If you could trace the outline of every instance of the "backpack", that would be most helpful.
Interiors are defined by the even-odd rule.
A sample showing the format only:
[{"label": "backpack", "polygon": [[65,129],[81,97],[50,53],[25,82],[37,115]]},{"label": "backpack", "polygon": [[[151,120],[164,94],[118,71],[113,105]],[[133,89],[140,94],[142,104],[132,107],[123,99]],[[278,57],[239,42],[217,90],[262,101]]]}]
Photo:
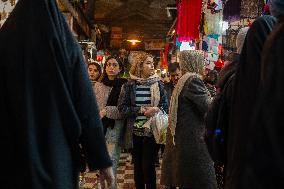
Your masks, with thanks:
[{"label": "backpack", "polygon": [[227,95],[228,90],[232,89],[233,85],[233,81],[235,77],[235,74],[234,74],[230,76],[230,77],[227,81],[222,91],[216,95],[207,113],[205,121],[206,123],[206,132],[205,141],[207,145],[209,153],[212,159],[216,165],[225,165],[226,159],[226,139],[227,131],[229,123],[230,109],[229,99],[227,99]]}]

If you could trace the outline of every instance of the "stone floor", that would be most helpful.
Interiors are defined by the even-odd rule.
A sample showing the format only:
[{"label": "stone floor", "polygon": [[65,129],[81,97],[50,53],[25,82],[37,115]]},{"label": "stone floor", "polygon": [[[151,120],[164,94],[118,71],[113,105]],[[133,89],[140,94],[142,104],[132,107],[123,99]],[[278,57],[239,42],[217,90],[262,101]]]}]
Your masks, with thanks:
[{"label": "stone floor", "polygon": [[[131,164],[131,156],[127,153],[122,153],[121,156],[118,169],[117,172],[118,185],[118,189],[135,189],[134,182],[133,164]],[[84,175],[85,181],[85,183],[84,183],[82,188],[87,189],[96,189],[97,181],[96,177],[96,173],[86,173],[85,177]],[[158,167],[156,167],[157,179],[157,189],[159,189],[164,188],[158,184],[160,183],[161,170],[160,166]],[[160,165],[161,165],[161,159],[160,161]]]}]

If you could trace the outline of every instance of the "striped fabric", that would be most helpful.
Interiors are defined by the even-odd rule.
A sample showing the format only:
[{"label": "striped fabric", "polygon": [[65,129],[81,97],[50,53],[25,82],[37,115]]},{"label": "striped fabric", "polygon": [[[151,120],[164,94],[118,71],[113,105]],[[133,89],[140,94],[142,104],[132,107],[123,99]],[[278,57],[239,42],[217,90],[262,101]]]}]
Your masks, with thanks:
[{"label": "striped fabric", "polygon": [[[150,86],[138,85],[136,87],[136,104],[138,107],[145,106],[150,106],[151,104],[151,95]],[[144,130],[143,126],[147,120],[146,116],[142,115],[144,114],[139,114],[136,119],[134,126],[134,134],[138,136],[144,136]]]}]

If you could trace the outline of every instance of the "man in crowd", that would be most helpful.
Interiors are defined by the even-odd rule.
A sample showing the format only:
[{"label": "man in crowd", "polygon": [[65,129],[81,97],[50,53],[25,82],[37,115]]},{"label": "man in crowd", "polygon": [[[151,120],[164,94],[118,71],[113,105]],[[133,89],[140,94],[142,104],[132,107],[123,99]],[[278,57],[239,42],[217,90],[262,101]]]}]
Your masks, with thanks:
[{"label": "man in crowd", "polygon": [[179,63],[175,62],[174,63],[170,63],[168,69],[168,70],[170,74],[170,82],[166,83],[165,84],[165,89],[167,93],[168,99],[169,104],[170,102],[171,96],[175,86],[176,85],[178,81],[181,76],[181,72],[180,70]]}]

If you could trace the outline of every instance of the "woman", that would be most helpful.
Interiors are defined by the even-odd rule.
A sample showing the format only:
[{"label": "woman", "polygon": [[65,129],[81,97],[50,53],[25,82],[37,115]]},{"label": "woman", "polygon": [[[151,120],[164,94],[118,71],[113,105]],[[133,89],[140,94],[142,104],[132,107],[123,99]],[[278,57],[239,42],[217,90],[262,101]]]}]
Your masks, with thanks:
[{"label": "woman", "polygon": [[78,189],[79,160],[80,154],[78,146],[82,146],[90,171],[100,169],[105,178],[112,173],[111,162],[107,151],[96,101],[92,91],[92,87],[89,80],[81,48],[67,24],[64,16],[58,8],[55,0],[19,0],[15,8],[3,26],[0,31],[0,58],[0,110],[1,121],[8,126],[2,127],[0,134],[1,142],[1,148],[5,153],[0,164],[1,170],[6,173],[0,178],[1,188],[7,188],[20,189],[24,188],[35,189]]},{"label": "woman", "polygon": [[230,116],[229,117],[229,127],[227,133],[227,139],[226,143],[227,147],[227,155],[226,159],[227,161],[225,167],[225,189],[252,188],[256,188],[251,186],[251,168],[248,164],[251,157],[249,154],[255,150],[251,148],[251,139],[255,134],[256,131],[254,126],[249,125],[251,121],[253,113],[255,110],[256,100],[259,92],[260,82],[261,59],[263,46],[275,23],[275,18],[271,16],[262,16],[254,21],[247,33],[243,48],[241,52],[239,61],[236,67],[236,73],[233,86],[233,92]]},{"label": "woman", "polygon": [[134,148],[132,152],[134,165],[134,177],[136,189],[144,189],[146,184],[146,189],[156,189],[156,173],[155,169],[156,149],[156,145],[148,120],[160,110],[167,111],[168,107],[167,101],[167,97],[164,91],[164,87],[159,77],[155,73],[153,56],[144,52],[139,52],[135,58],[130,62],[132,66],[130,70],[130,75],[131,79],[123,88],[123,97],[119,104],[119,110],[127,117],[127,125],[124,140],[124,144],[126,149]]},{"label": "woman", "polygon": [[180,67],[183,75],[179,80],[172,94],[169,115],[169,128],[167,134],[167,140],[166,147],[163,158],[162,167],[161,184],[175,188],[209,189],[213,189],[217,188],[214,167],[203,138],[205,130],[204,116],[211,101],[210,94],[202,80],[204,69],[204,60],[203,51],[182,51],[180,55]]},{"label": "woman", "polygon": [[117,106],[118,100],[120,96],[121,87],[127,80],[119,77],[120,72],[122,69],[122,67],[114,57],[109,57],[106,61],[104,66],[104,70],[101,82],[96,82],[94,86],[94,93],[95,93],[100,112],[100,116],[102,120],[103,124],[104,130],[108,151],[112,160],[113,164],[113,168],[116,178],[116,172],[120,155],[121,148],[120,147],[120,141],[122,134],[123,124],[123,120],[122,116],[119,112]]},{"label": "woman", "polygon": [[284,79],[283,75],[284,69],[283,62],[284,58],[283,54],[284,48],[284,0],[273,0],[271,6],[271,14],[278,18],[278,22],[273,29],[265,43],[262,55],[261,80],[261,92],[258,97],[257,106],[251,125],[257,132],[252,136],[250,142],[253,150],[250,153],[250,163],[251,177],[250,184],[256,188],[262,189],[269,188],[279,188],[284,186],[284,167],[283,163],[284,155],[283,125],[284,121],[283,112],[283,96],[284,88],[283,83]]},{"label": "woman", "polygon": [[88,70],[89,78],[93,84],[97,81],[98,81],[101,76],[102,72],[101,66],[98,63],[94,62],[89,64],[88,65]]}]

